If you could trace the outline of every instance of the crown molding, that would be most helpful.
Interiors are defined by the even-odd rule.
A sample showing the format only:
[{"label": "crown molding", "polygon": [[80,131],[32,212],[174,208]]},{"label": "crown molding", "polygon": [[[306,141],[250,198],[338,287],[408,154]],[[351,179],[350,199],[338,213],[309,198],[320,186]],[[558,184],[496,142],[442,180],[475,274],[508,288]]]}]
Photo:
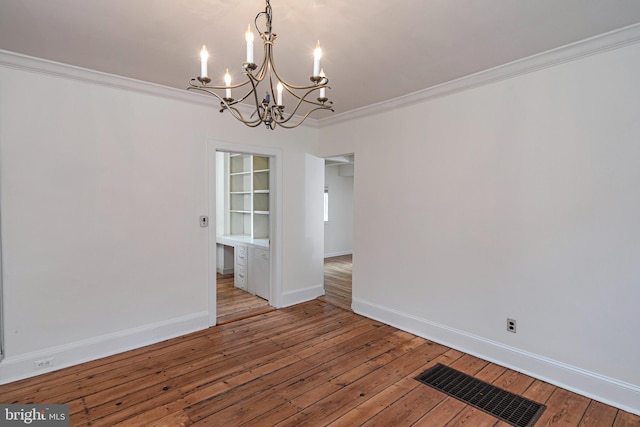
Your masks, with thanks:
[{"label": "crown molding", "polygon": [[352,120],[397,108],[414,104],[457,93],[558,65],[640,42],[640,23],[629,26],[576,42],[479,72],[402,96],[363,107],[318,120],[320,128]]},{"label": "crown molding", "polygon": [[[79,81],[85,83],[93,84],[130,91],[171,99],[208,106],[218,109],[220,105],[215,98],[205,94],[193,91],[184,90],[139,80],[75,66],[25,55],[0,49],[0,67],[10,68]],[[314,128],[320,128],[318,119],[307,118],[302,125]],[[238,109],[244,114],[251,114],[253,110],[248,104],[237,104]]]},{"label": "crown molding", "polygon": [[192,93],[182,90],[148,82],[102,72],[39,58],[29,56],[5,50],[0,50],[0,67],[11,68],[19,70],[69,79],[87,83],[121,89],[168,98],[211,106],[215,106],[214,102],[204,94]]},{"label": "crown molding", "polygon": [[[356,119],[392,109],[410,105],[453,94],[543,69],[640,42],[640,23],[639,23],[557,48],[538,54],[466,76],[438,85],[395,98],[321,119],[307,118],[302,125],[314,128],[321,128]],[[197,93],[125,77],[20,54],[0,49],[0,67],[12,68],[30,72],[51,75],[94,84],[121,89],[218,108],[216,100],[205,94]],[[241,111],[245,112],[245,104],[239,104]],[[251,112],[250,107],[246,105],[246,112]]]}]

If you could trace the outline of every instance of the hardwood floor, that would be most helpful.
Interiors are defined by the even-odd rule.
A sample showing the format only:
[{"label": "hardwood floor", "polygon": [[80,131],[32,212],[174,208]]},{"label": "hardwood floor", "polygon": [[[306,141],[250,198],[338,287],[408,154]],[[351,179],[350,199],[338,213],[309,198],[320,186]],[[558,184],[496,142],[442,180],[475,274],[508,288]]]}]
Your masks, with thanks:
[{"label": "hardwood floor", "polygon": [[[234,287],[234,274],[223,275],[217,273],[217,324],[220,325],[275,310],[267,301],[238,289]],[[352,255],[326,258],[324,262],[324,278],[325,296],[319,297],[319,299],[345,309],[351,310]]]},{"label": "hardwood floor", "polygon": [[640,418],[505,368],[415,336],[316,299],[310,302],[229,323],[149,346],[37,377],[0,386],[0,403],[69,403],[72,426],[325,426],[508,426],[494,418],[418,382],[413,377],[436,363],[442,363],[547,405],[547,409],[535,426],[606,427],[640,426]]},{"label": "hardwood floor", "polygon": [[217,274],[217,324],[219,325],[243,319],[275,310],[275,308],[269,305],[268,301],[234,287],[234,274],[225,275]]},{"label": "hardwood floor", "polygon": [[324,283],[325,295],[319,299],[351,311],[352,295],[352,255],[344,255],[335,257],[325,258],[324,263]]}]

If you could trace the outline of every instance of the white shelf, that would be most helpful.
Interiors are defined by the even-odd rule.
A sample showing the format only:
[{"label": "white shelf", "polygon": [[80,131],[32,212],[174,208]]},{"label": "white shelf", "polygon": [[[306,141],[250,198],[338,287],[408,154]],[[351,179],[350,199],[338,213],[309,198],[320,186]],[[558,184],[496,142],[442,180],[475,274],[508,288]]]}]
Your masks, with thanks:
[{"label": "white shelf", "polygon": [[270,157],[238,153],[229,153],[226,158],[227,164],[228,193],[225,205],[225,209],[229,216],[229,221],[224,232],[234,235],[241,235],[257,239],[268,239],[270,224],[269,218],[270,200],[269,182],[270,178]]}]

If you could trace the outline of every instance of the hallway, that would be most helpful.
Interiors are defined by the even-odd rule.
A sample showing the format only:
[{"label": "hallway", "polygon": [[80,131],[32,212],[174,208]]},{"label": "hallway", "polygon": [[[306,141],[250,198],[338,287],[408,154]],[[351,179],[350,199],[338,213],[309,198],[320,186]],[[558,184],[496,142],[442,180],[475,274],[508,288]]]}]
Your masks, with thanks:
[{"label": "hallway", "polygon": [[325,258],[324,263],[324,281],[325,295],[318,299],[345,309],[351,311],[352,295],[352,254],[347,255]]}]

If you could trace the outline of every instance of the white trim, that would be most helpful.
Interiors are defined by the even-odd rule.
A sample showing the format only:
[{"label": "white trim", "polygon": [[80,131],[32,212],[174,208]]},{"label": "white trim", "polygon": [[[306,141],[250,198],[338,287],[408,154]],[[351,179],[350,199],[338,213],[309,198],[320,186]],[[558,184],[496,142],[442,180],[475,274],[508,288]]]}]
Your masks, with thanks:
[{"label": "white trim", "polygon": [[347,250],[349,251],[344,251],[329,253],[325,253],[324,258],[328,258],[346,255],[352,255],[352,250]]},{"label": "white trim", "polygon": [[[181,89],[148,82],[57,62],[25,55],[0,49],[0,67],[12,68],[24,71],[60,77],[83,82],[141,93],[203,105],[211,106],[219,110],[219,102],[216,98],[198,91],[187,91],[188,80],[185,76],[185,88]],[[316,128],[320,127],[317,119],[307,118],[302,125]],[[249,105],[237,104],[238,109],[244,114],[251,114],[252,110]]]},{"label": "white trim", "polygon": [[468,90],[496,82],[582,58],[640,42],[640,23],[629,26],[550,50],[447,82],[392,99],[345,112],[318,120],[320,128],[387,111],[391,109],[426,101]]},{"label": "white trim", "polygon": [[[582,58],[640,42],[640,23],[629,26],[521,59],[402,96],[320,119],[307,118],[302,126],[320,128],[356,119],[385,111],[389,109],[413,104],[471,89]],[[42,59],[28,56],[0,49],[0,66],[73,79],[85,82],[107,86],[200,104],[208,105],[218,109],[217,100],[210,96],[204,94],[186,91],[187,82],[185,80],[185,90],[165,86]]]},{"label": "white trim", "polygon": [[292,291],[285,292],[283,295],[283,307],[287,307],[298,304],[313,300],[314,299],[325,294],[323,285],[318,285],[309,287]]},{"label": "white trim", "polygon": [[[207,328],[207,312],[200,312],[184,316],[92,338],[21,355],[16,357],[6,357],[0,364],[0,385],[83,363],[156,343]],[[34,365],[35,360],[53,358],[53,365],[50,369],[35,370]]]},{"label": "white trim", "polygon": [[526,374],[530,376],[624,410],[640,416],[640,387],[557,361],[459,330],[357,298],[353,298],[352,308],[354,312],[433,341]]},{"label": "white trim", "polygon": [[[219,151],[253,154],[270,157],[270,205],[270,210],[276,214],[269,215],[270,225],[270,289],[269,304],[276,308],[283,308],[282,279],[282,238],[283,222],[282,218],[283,206],[283,151],[278,148],[225,142],[218,140],[212,140],[208,142],[209,174],[209,188],[207,196],[209,201],[209,214],[212,219],[209,226],[209,252],[215,254],[217,237],[215,214],[216,210],[215,153]],[[215,294],[215,280],[216,274],[215,261],[209,261],[209,295],[210,307],[209,312],[215,325],[215,305],[210,302],[216,298],[210,294]]]},{"label": "white trim", "polygon": [[200,93],[186,92],[187,81],[185,83],[185,90],[170,87],[134,79],[79,67],[20,54],[0,49],[0,66],[10,68],[74,80],[82,82],[121,89],[173,99],[218,107],[212,98]]},{"label": "white trim", "polygon": [[[471,89],[582,58],[640,42],[640,24],[635,24],[521,59],[402,96],[320,119],[307,118],[302,126],[320,128],[356,119],[385,111],[389,109],[413,104]],[[203,104],[218,108],[217,100],[210,96],[200,93],[186,91],[187,81],[184,90],[138,80],[24,55],[0,49],[0,66],[73,79],[85,82],[107,86],[200,104]]]},{"label": "white trim", "polygon": [[208,213],[209,217],[207,254],[208,263],[207,286],[207,298],[208,326],[215,326],[217,323],[217,281],[216,277],[217,271],[217,251],[216,228],[217,223],[216,212],[216,147],[210,143],[206,143],[207,163],[207,192],[205,200],[208,200]]},{"label": "white trim", "polygon": [[229,268],[225,270],[223,269],[218,268],[216,269],[217,273],[224,275],[232,274],[234,273],[234,269],[233,268]]},{"label": "white trim", "polygon": [[[2,209],[0,206],[0,362],[4,359],[5,355],[4,356],[5,351],[4,347],[5,339],[4,329],[5,321],[5,303],[3,283],[4,281],[3,267],[4,263],[3,257],[4,253],[3,249],[2,228]],[[2,188],[1,184],[0,188]],[[1,194],[0,197],[1,200]]]}]

